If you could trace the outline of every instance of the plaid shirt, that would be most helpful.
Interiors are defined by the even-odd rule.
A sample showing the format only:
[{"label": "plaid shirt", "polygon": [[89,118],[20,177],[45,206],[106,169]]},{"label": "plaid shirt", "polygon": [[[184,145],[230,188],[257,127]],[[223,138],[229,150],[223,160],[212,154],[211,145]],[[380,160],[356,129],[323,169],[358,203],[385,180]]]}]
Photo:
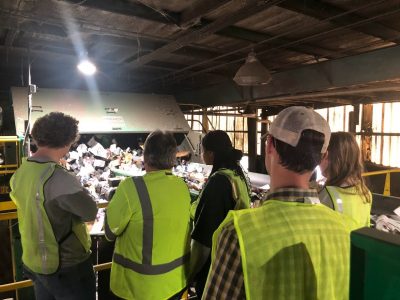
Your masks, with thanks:
[{"label": "plaid shirt", "polygon": [[[244,279],[240,249],[237,235],[232,222],[227,224],[220,234],[216,251],[216,258],[213,262],[202,299],[246,299],[245,293]],[[311,202],[318,201],[318,194],[316,190],[312,189],[283,188],[267,194],[265,201],[272,199],[291,202]]]}]

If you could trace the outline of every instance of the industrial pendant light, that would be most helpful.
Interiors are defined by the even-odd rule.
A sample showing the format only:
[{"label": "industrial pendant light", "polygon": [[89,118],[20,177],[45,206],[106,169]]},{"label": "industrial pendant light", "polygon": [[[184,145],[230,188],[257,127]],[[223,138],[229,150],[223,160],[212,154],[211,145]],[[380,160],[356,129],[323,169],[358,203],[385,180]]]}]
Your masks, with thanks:
[{"label": "industrial pendant light", "polygon": [[254,51],[251,51],[248,56],[246,60],[245,64],[240,67],[233,79],[238,85],[243,86],[252,86],[263,85],[268,84],[271,80],[271,75],[265,66],[261,64],[259,60],[256,57]]}]

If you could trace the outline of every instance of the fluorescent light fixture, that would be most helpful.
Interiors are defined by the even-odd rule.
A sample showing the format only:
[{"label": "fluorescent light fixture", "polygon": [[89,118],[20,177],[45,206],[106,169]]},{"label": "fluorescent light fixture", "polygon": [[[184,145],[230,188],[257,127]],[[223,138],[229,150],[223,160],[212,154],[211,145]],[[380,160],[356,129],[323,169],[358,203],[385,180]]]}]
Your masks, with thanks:
[{"label": "fluorescent light fixture", "polygon": [[87,60],[82,60],[77,66],[78,70],[84,74],[85,75],[90,76],[96,73],[97,69],[96,67],[91,61]]}]

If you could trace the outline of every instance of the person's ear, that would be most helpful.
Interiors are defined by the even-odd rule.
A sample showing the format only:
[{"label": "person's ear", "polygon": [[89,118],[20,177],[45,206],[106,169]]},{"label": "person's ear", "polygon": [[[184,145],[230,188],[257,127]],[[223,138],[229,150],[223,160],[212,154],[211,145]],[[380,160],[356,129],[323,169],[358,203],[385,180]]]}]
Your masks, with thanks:
[{"label": "person's ear", "polygon": [[276,151],[276,150],[273,144],[274,144],[271,136],[268,136],[265,142],[266,144],[265,151],[266,153],[264,154],[270,154],[274,151]]}]

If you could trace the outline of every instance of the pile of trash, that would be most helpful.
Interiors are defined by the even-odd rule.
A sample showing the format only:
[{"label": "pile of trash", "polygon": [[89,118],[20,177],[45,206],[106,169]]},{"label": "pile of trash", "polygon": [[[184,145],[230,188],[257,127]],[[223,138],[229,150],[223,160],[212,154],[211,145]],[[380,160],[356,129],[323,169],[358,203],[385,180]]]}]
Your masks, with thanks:
[{"label": "pile of trash", "polygon": [[400,207],[395,210],[394,209],[394,214],[386,215],[373,215],[371,216],[372,224],[375,225],[375,229],[396,234],[400,234]]},{"label": "pile of trash", "polygon": [[124,177],[116,174],[126,173],[132,176],[143,175],[143,149],[139,149],[133,150],[129,147],[123,150],[117,144],[114,139],[108,149],[106,148],[92,137],[86,144],[82,143],[71,149],[71,150],[62,161],[64,167],[75,174],[80,182],[90,193],[96,200],[109,200],[110,194]]},{"label": "pile of trash", "polygon": [[[82,143],[75,145],[62,161],[63,166],[69,171],[74,173],[80,182],[90,193],[97,201],[104,200],[109,201],[119,182],[127,176],[140,176],[145,174],[143,159],[143,148],[141,144],[138,149],[132,149],[128,147],[125,149],[121,149],[114,138],[107,149],[93,137],[86,143]],[[172,171],[175,175],[183,178],[190,189],[201,190],[207,178],[207,175],[211,170],[210,166],[190,162],[184,159],[177,158],[177,162]]]}]

